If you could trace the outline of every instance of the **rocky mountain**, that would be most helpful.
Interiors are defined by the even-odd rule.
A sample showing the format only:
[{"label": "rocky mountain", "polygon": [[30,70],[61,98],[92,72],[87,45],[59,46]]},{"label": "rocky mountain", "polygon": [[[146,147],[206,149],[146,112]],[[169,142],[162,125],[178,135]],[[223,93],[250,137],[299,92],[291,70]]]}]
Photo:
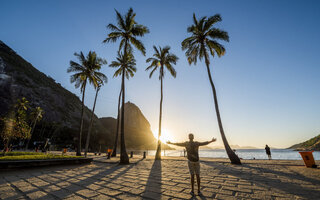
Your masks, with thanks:
[{"label": "rocky mountain", "polygon": [[[19,97],[26,97],[33,107],[40,106],[45,112],[45,119],[48,121],[57,122],[66,127],[73,128],[78,127],[80,116],[81,103],[78,97],[64,88],[52,78],[39,71],[17,54],[0,40],[0,115],[2,116],[6,114]],[[90,112],[88,108],[85,108],[85,120],[89,120]]]},{"label": "rocky mountain", "polygon": [[301,150],[313,150],[320,151],[320,135],[317,136],[312,138],[304,142],[298,144],[292,145],[294,146],[289,147],[290,149]]},{"label": "rocky mountain", "polygon": [[[157,141],[152,132],[150,124],[141,111],[136,105],[128,101],[125,105],[125,119],[124,123],[125,125],[125,129],[126,147],[129,149],[156,149]],[[109,117],[104,118],[100,118],[99,120],[106,129],[110,130],[110,132],[115,133],[116,131],[116,119]],[[173,149],[166,145],[161,146],[165,149]]]},{"label": "rocky mountain", "polygon": [[[64,88],[53,79],[38,70],[26,61],[0,40],[0,117],[5,117],[19,98],[26,97],[32,107],[40,106],[45,111],[42,121],[38,123],[32,137],[32,141],[40,141],[49,137],[58,148],[65,146],[73,146],[76,137],[78,137],[79,124],[81,111],[81,101],[77,96]],[[151,149],[155,149],[156,140],[151,131],[149,123],[137,106],[129,102],[125,104],[125,134],[127,148],[136,149],[141,149],[146,148]],[[113,144],[116,127],[116,119],[109,117],[99,119],[94,115],[94,128],[90,144],[92,150],[96,150],[101,144],[103,150],[107,148],[112,148]],[[84,118],[84,125],[83,138],[86,138],[87,131],[91,114],[90,108],[85,107]],[[86,140],[83,140],[83,147]]]}]

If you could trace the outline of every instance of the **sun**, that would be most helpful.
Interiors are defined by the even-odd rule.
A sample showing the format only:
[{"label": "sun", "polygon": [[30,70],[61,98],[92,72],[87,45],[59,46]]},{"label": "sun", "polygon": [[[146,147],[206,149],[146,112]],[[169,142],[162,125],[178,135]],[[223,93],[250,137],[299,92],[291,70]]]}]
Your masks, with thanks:
[{"label": "sun", "polygon": [[[168,141],[172,141],[173,139],[171,132],[166,129],[162,129],[161,132],[160,140],[162,143],[166,143]],[[158,129],[157,129],[153,131],[154,136],[157,140],[158,136]]]}]

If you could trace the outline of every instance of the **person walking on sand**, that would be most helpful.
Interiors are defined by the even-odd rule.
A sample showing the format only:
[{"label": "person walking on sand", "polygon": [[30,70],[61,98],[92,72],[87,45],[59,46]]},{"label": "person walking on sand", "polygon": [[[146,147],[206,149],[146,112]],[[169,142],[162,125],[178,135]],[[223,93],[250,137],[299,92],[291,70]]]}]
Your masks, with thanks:
[{"label": "person walking on sand", "polygon": [[269,160],[271,160],[271,153],[270,148],[267,144],[265,147],[266,154],[268,155]]},{"label": "person walking on sand", "polygon": [[191,132],[189,135],[189,141],[188,141],[181,143],[173,143],[169,141],[166,143],[178,146],[185,147],[187,152],[188,165],[190,174],[191,176],[191,190],[190,194],[193,195],[194,195],[194,175],[196,175],[197,181],[198,191],[198,195],[201,195],[200,186],[200,171],[199,152],[198,154],[199,146],[209,145],[207,144],[209,144],[216,141],[216,139],[214,138],[210,141],[204,142],[200,142],[194,141],[194,136]]}]

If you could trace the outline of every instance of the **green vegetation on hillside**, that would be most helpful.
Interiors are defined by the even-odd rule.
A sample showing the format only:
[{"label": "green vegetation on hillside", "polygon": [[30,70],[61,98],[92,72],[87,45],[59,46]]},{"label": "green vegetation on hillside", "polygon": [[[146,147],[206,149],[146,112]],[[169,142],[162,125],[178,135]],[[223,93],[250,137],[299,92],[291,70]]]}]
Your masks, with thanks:
[{"label": "green vegetation on hillside", "polygon": [[320,133],[319,135],[308,140],[304,142],[297,144],[294,145],[290,147],[291,149],[304,150],[320,150]]}]

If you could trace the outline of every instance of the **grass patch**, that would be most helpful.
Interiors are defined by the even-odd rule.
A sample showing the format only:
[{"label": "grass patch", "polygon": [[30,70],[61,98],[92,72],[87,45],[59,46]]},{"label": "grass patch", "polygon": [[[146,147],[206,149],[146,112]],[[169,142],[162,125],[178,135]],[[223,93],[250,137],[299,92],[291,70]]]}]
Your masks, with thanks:
[{"label": "grass patch", "polygon": [[3,156],[13,156],[28,155],[44,155],[43,153],[39,152],[23,152],[18,151],[14,152],[7,152],[3,155],[4,154],[0,154]]},{"label": "grass patch", "polygon": [[64,155],[46,154],[38,154],[36,155],[24,155],[6,156],[0,157],[0,161],[5,161],[5,160],[9,161],[18,160],[40,160],[57,159],[75,158],[81,158],[81,156],[72,156]]}]

